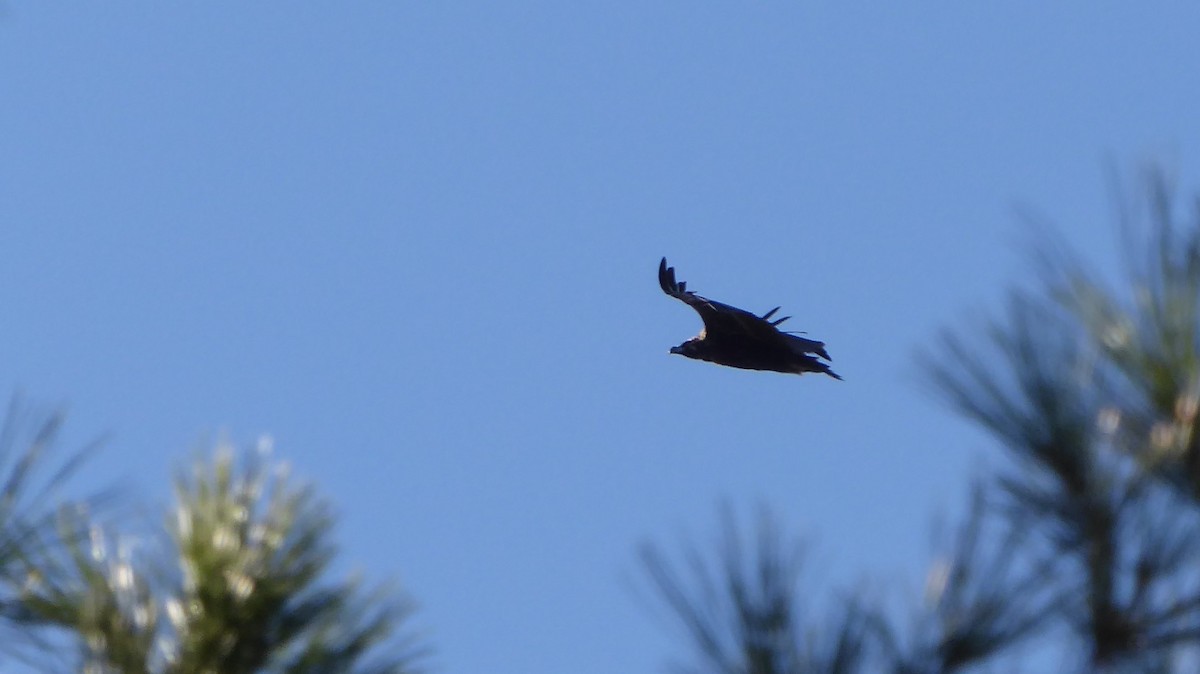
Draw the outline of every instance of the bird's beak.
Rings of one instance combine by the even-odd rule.
[[[678,354],[682,355],[683,351],[682,350],[679,346],[671,347],[671,348],[669,352],[671,354]]]

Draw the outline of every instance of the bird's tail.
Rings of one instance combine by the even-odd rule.
[[[838,380],[843,380],[843,378],[831,369],[828,365],[813,357],[809,356],[803,356],[795,362],[795,371],[797,374],[810,373],[822,373]]]
[[[832,360],[825,348],[825,344],[819,341],[805,338],[792,334],[787,334],[789,346],[797,355],[815,354],[828,361]]]

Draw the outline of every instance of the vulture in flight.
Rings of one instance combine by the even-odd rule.
[[[823,373],[839,380],[843,379],[820,359],[831,360],[822,342],[801,337],[794,333],[779,330],[778,326],[791,316],[770,320],[780,307],[774,308],[760,316],[738,308],[708,299],[686,289],[686,282],[677,282],[674,267],[668,267],[665,257],[661,261],[658,274],[660,286],[665,293],[691,306],[701,317],[705,326],[698,336],[670,349],[670,353],[738,368],[800,374],[811,372]]]

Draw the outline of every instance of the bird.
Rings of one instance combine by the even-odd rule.
[[[781,330],[777,327],[791,317],[772,318],[781,307],[776,307],[759,316],[748,311],[709,299],[687,290],[686,282],[677,282],[674,268],[668,266],[665,256],[661,261],[658,272],[660,286],[664,293],[685,303],[699,313],[704,325],[699,335],[671,348],[670,353],[731,367],[793,374],[820,373],[842,380],[824,361],[832,361],[823,342],[802,337],[795,333]]]

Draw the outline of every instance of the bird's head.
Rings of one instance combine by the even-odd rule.
[[[696,358],[697,348],[696,339],[690,339],[683,343],[670,349],[670,354],[676,354],[691,358]]]

